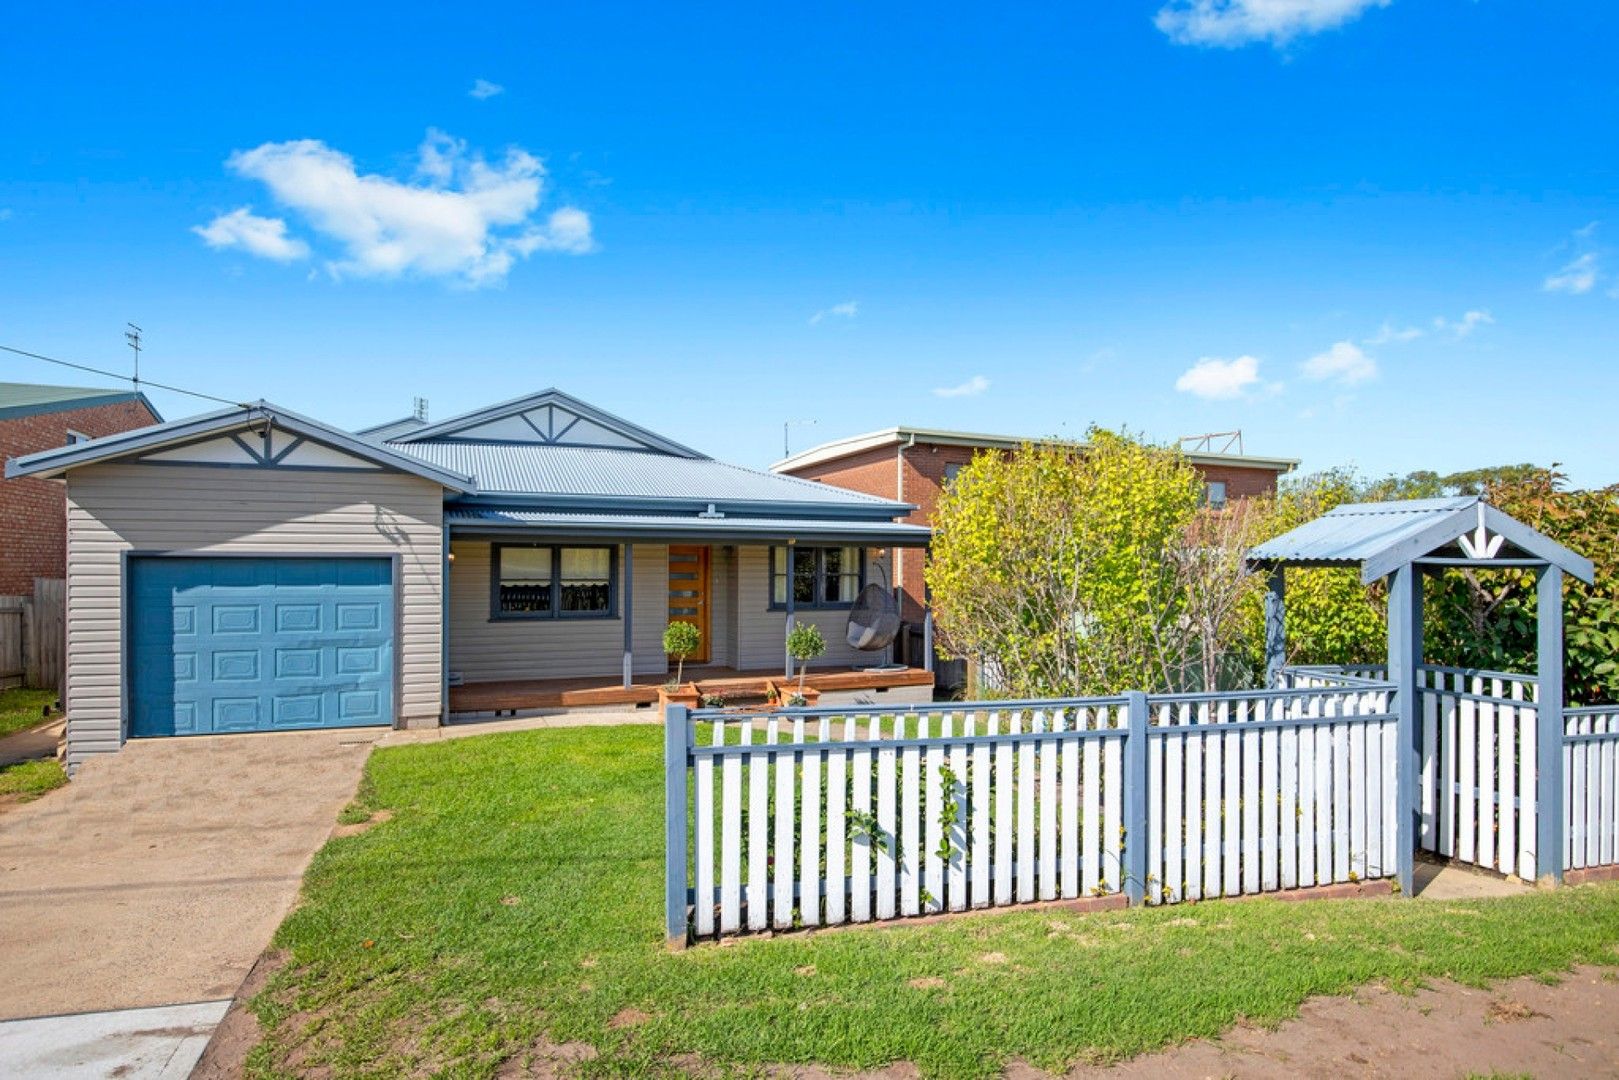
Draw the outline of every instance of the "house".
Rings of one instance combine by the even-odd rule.
[[[118,750],[128,738],[362,725],[433,726],[455,713],[652,701],[670,666],[660,640],[669,619],[693,620],[704,632],[705,652],[692,661],[719,677],[784,672],[784,633],[794,619],[818,623],[830,646],[822,667],[848,670],[881,659],[845,646],[848,608],[891,551],[926,545],[927,528],[895,521],[915,509],[901,502],[726,464],[558,391],[549,390],[438,422],[405,420],[353,434],[262,401],[8,461],[6,475],[59,479],[65,483],[68,524],[67,761]],[[839,690],[932,697],[930,672],[844,673]]]
[[[142,392],[0,382],[0,461],[159,423],[161,418]],[[0,480],[0,596],[31,595],[36,578],[61,579],[65,572],[65,501],[61,486],[37,478],[21,477]]]
[[[1028,442],[1045,443],[1057,441],[913,427],[894,427],[821,444],[775,463],[773,471],[915,506],[904,521],[929,527],[941,490],[980,451],[1009,452]],[[1185,453],[1204,478],[1206,499],[1210,505],[1223,505],[1228,500],[1275,492],[1278,476],[1297,468],[1297,460],[1195,450]],[[920,623],[926,610],[926,592],[923,577],[924,552],[895,550],[894,579],[901,595],[901,616],[910,624]]]

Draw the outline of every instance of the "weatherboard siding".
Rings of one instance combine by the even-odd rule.
[[[746,546],[737,548],[736,627],[736,666],[745,670],[774,668],[785,664],[786,613],[769,607],[769,548],[765,546]],[[826,654],[809,666],[816,667],[869,665],[881,662],[882,654],[858,651],[847,645],[848,609],[797,610],[794,619],[820,627],[827,646]],[[882,583],[882,576],[871,568],[878,562],[867,557],[868,579]]]
[[[619,615],[604,619],[491,619],[492,546],[486,541],[452,541],[449,629],[449,669],[467,682],[615,675],[622,673],[624,598],[622,594],[623,548],[618,548]],[[632,627],[636,674],[660,674],[668,669],[660,641],[667,617],[668,563],[666,545],[637,542],[634,549]]]
[[[273,555],[399,555],[400,634],[397,651],[401,677],[395,720],[404,723],[437,723],[441,708],[442,487],[422,478],[394,472],[288,471],[110,463],[74,469],[67,478],[67,760],[73,766],[92,754],[118,751],[123,739],[124,552],[249,553]]]

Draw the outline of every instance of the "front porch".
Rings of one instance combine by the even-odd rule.
[[[656,705],[659,689],[668,682],[669,675],[641,675],[627,685],[617,676],[500,680],[470,683],[449,688],[449,710],[451,718],[585,708],[649,708]],[[812,669],[804,683],[820,691],[828,704],[869,700],[889,704],[932,701],[934,674],[922,668],[897,668],[890,670],[867,670],[851,667]],[[687,669],[688,682],[695,682],[700,693],[735,700],[763,698],[769,682],[783,682],[781,669],[741,671],[719,665]]]

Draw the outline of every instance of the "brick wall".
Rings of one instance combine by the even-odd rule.
[[[32,595],[34,577],[65,577],[65,489],[60,481],[26,477],[0,480],[0,595]],[[0,418],[0,463],[19,456],[66,445],[69,429],[95,438],[153,424],[158,420],[141,401],[131,400],[92,407],[40,413],[18,418]]]
[[[968,464],[976,451],[973,447],[920,443],[909,447],[888,446],[793,470],[793,475],[881,497],[894,498],[916,505],[918,509],[903,520],[911,523],[930,524],[949,467]],[[1278,474],[1269,469],[1220,464],[1194,464],[1206,481],[1225,481],[1229,500],[1275,492]],[[923,571],[924,553],[917,549],[897,550],[896,584],[900,587],[902,619],[920,623],[924,612],[925,585]]]

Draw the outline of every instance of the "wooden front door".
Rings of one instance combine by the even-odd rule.
[[[707,663],[711,656],[710,577],[710,547],[670,545],[668,557],[669,596],[667,621],[691,623],[702,633],[700,649],[686,660],[690,663]]]

